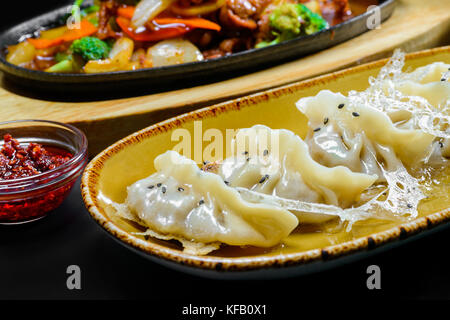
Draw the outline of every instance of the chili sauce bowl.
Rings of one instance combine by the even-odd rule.
[[[3,135],[9,134],[23,146],[33,143],[41,144],[45,149],[51,150],[53,154],[70,154],[70,159],[53,169],[37,174],[19,178],[0,180],[0,224],[15,224],[29,222],[42,218],[50,212],[60,206],[72,188],[77,179],[81,174],[88,161],[87,148],[87,139],[81,131],[70,125],[51,121],[37,120],[19,120],[15,121],[0,122],[0,148],[4,145]]]

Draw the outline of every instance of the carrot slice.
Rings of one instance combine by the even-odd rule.
[[[56,46],[61,44],[65,41],[61,38],[53,39],[38,39],[30,38],[26,40],[33,45],[36,49],[44,49]]]
[[[162,40],[176,37],[180,36],[184,34],[191,29],[185,26],[181,27],[174,27],[160,28],[159,30],[149,31],[151,30],[146,30],[142,32],[136,33],[131,26],[130,20],[122,17],[117,17],[116,20],[117,23],[123,31],[125,33],[131,38],[136,41],[148,42],[151,41],[158,41]]]
[[[122,7],[118,8],[117,12],[118,16],[126,18],[131,20],[133,17],[135,11],[135,7],[133,6],[128,6],[126,7]]]
[[[85,19],[80,22],[80,28],[73,29],[69,29],[62,37],[65,42],[73,41],[74,40],[88,36],[89,36],[97,32],[98,28],[90,22]]]
[[[165,17],[163,18],[155,18],[153,21],[160,25],[173,24],[181,24],[191,28],[207,29],[212,30],[219,31],[221,30],[221,26],[211,21],[201,18],[175,18]]]
[[[97,27],[91,23],[87,20],[81,20],[79,29],[69,29],[61,36],[54,39],[33,39],[31,38],[27,40],[37,49],[44,49],[56,46],[61,44],[65,42],[69,42],[84,37],[89,36],[97,32]]]

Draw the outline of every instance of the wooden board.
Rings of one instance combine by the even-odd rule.
[[[11,90],[2,82],[0,89],[0,121],[20,119],[46,119],[71,123],[83,130],[88,135],[91,155],[95,154],[113,142],[130,133],[172,116],[204,106],[235,97],[297,81],[358,64],[389,56],[395,48],[401,48],[408,52],[449,44],[450,40],[450,1],[434,0],[397,0],[397,6],[391,18],[381,25],[379,29],[373,30],[342,44],[313,55],[259,72],[220,82],[197,87],[131,98],[91,102],[59,102],[32,98]]]

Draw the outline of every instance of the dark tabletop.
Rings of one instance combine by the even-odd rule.
[[[246,303],[250,299],[254,302],[264,303],[285,299],[297,301],[351,298],[394,298],[450,299],[450,262],[449,258],[450,230],[439,232],[364,260],[324,272],[291,279],[263,281],[220,281],[203,279],[176,272],[144,259],[112,240],[90,217],[82,201],[78,183],[61,207],[44,219],[26,225],[0,227],[0,299],[127,299],[140,298],[158,300],[178,299],[183,302],[221,302]],[[3,27],[48,10],[58,4],[71,2],[48,0],[44,2],[27,2],[26,9],[21,1],[9,3],[8,10],[1,10]],[[67,276],[66,270],[69,265],[77,265],[81,268],[82,290],[68,290],[66,284]],[[381,290],[368,290],[366,285],[368,265],[378,265],[381,270]]]
[[[125,248],[109,237],[89,215],[83,204],[78,183],[61,207],[45,218],[34,223],[12,226],[0,226],[0,299],[129,299],[140,298],[162,300],[175,295],[182,301],[213,302],[232,300],[242,304],[251,297],[253,301],[275,301],[283,291],[292,296],[295,289],[295,299],[321,299],[341,297],[358,298],[407,298],[450,299],[450,263],[448,258],[448,245],[450,241],[450,231],[442,231],[361,261],[332,270],[292,279],[261,281],[226,281],[203,279],[176,272],[149,261]],[[381,290],[368,290],[366,284],[367,277],[366,268],[373,263],[381,268]],[[69,265],[78,265],[81,270],[81,290],[68,290],[66,285],[67,275],[66,270]]]

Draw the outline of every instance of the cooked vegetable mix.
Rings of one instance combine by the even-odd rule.
[[[348,0],[140,0],[107,0],[95,1],[93,5],[76,10],[83,5],[84,0],[76,0],[72,14],[64,18],[66,25],[51,29],[41,31],[38,37],[29,36],[21,43],[8,47],[6,60],[11,63],[28,69],[60,73],[97,73],[157,67],[198,61],[220,57],[253,48],[260,48],[280,43],[300,36],[313,34],[343,21],[352,16]]]
[[[262,47],[275,44],[295,38],[302,34],[309,35],[324,29],[327,28],[328,24],[319,14],[313,12],[304,5],[302,4],[297,4],[287,3],[279,6],[269,15],[270,26],[273,36],[276,38],[270,42],[266,41],[262,41],[257,44],[256,47]]]

